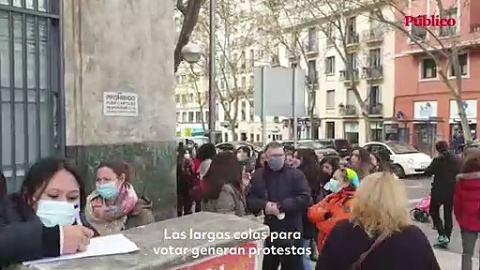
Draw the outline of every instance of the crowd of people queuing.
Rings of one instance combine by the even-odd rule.
[[[276,142],[270,142],[261,153],[253,153],[250,147],[223,149],[219,154],[213,144],[205,144],[191,152],[179,145],[177,153],[177,179],[178,217],[200,211],[207,211],[260,220],[269,226],[271,232],[301,232],[302,238],[266,240],[265,247],[284,247],[313,248],[316,252],[309,254],[265,254],[263,261],[263,270],[287,269],[311,269],[310,261],[316,261],[316,269],[440,269],[432,248],[424,233],[413,224],[407,206],[407,198],[404,184],[392,171],[392,165],[387,153],[372,154],[361,148],[354,149],[348,160],[327,156],[320,160],[312,149],[284,147]],[[75,167],[63,159],[45,158],[32,165],[25,177],[19,192],[7,194],[5,175],[0,177],[0,267],[24,261],[75,253],[86,249],[92,237],[117,233],[123,230],[153,222],[152,203],[136,192],[132,184],[135,178],[129,165],[122,162],[102,162],[96,169],[96,189],[86,195],[84,179]],[[433,176],[430,213],[435,228],[439,234],[436,245],[447,246],[452,236],[452,210],[460,227],[463,245],[462,270],[471,269],[473,254],[480,227],[480,149],[467,149],[460,160],[451,153],[446,142],[437,142],[436,147],[438,154],[424,173]],[[438,213],[442,205],[444,210],[443,221]]]
[[[197,150],[198,155],[206,151],[212,153],[210,166],[202,176],[194,170],[186,173],[199,181],[202,192],[201,210],[206,211],[234,214],[238,216],[263,216],[262,221],[274,232],[302,232],[302,239],[266,240],[265,246],[284,246],[309,247],[316,252],[306,255],[264,255],[263,269],[311,269],[310,261],[316,261],[316,269],[410,269],[440,269],[431,245],[422,231],[414,225],[407,207],[408,203],[404,184],[393,172],[394,167],[388,153],[370,153],[362,148],[354,148],[348,160],[333,156],[318,159],[313,149],[285,147],[276,142],[271,142],[255,158],[249,147],[226,149],[214,155],[214,146],[210,144],[203,145]],[[452,154],[446,142],[439,142],[436,146],[438,155],[426,170],[426,175],[433,176],[430,213],[433,223],[439,234],[436,245],[448,245],[453,227],[452,208],[462,230],[463,249],[462,270],[471,269],[471,260],[480,225],[479,217],[480,209],[480,150],[466,151],[461,160]],[[444,221],[440,217],[439,210],[443,205]],[[179,215],[191,213],[180,208]],[[185,159],[184,150],[180,150],[179,157]],[[187,156],[194,164],[198,158]],[[183,193],[188,197],[189,192],[186,188]],[[179,176],[178,181],[185,179]]]

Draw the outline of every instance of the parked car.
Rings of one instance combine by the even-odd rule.
[[[341,158],[344,158],[350,156],[352,151],[352,147],[349,141],[345,139],[318,139],[320,140],[315,140],[328,148],[335,149],[338,153]]]
[[[408,144],[400,142],[391,141],[383,142],[378,142],[374,141],[367,143],[362,147],[371,153],[375,153],[385,151],[390,154],[391,159],[394,165],[394,171],[397,176],[401,178],[406,177],[404,176],[423,174],[425,170],[429,165],[433,159],[429,155],[420,152],[412,146]]]
[[[309,148],[314,150],[320,160],[321,158],[328,156],[337,156],[339,155],[337,151],[335,149],[329,148],[322,144],[316,141],[312,140],[299,140],[297,143],[297,148]],[[283,141],[282,144],[284,146],[294,146],[294,141],[289,140],[287,141]]]

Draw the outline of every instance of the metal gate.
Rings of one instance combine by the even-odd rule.
[[[0,112],[1,146],[0,165],[7,179],[7,188],[8,192],[18,191],[29,166],[42,157],[64,153],[64,126],[61,120],[64,111],[61,78],[60,26],[59,13],[61,0],[0,0]]]

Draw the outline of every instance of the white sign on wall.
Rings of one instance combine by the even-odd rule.
[[[438,111],[438,105],[437,101],[422,101],[418,102],[414,102],[414,119],[419,119],[426,120],[433,117],[437,117]]]
[[[107,92],[103,92],[103,114],[106,116],[128,116],[133,117],[138,116],[138,95],[134,93],[127,93]]]
[[[477,100],[463,100],[463,107],[465,111],[467,119],[471,122],[476,122],[477,116]],[[450,100],[450,121],[451,123],[458,122],[460,121],[459,112],[456,101],[454,100]]]

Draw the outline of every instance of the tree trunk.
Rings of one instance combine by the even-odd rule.
[[[315,134],[314,117],[315,119],[314,110],[316,105],[316,101],[315,90],[314,86],[310,86],[310,93],[309,97],[311,105],[309,108],[310,127],[310,139],[313,140],[316,133]]]
[[[237,141],[238,139],[238,134],[236,132],[236,125],[235,121],[229,121],[230,129],[230,130],[232,133],[232,140],[230,141]]]
[[[454,48],[451,60],[452,60],[453,64],[453,68],[455,69],[456,79],[456,83],[457,89],[450,89],[454,98],[458,108],[458,112],[464,136],[465,142],[470,142],[472,139],[472,135],[469,124],[463,104],[463,101],[461,97],[462,90],[462,82],[460,65],[458,56],[458,52],[457,48]]]
[[[460,98],[455,97],[455,101],[457,105],[458,109],[458,112],[461,123],[461,126],[463,131],[465,142],[469,142],[472,141],[472,134],[466,114],[462,99]]]
[[[200,105],[201,119],[202,128],[205,132],[206,130],[206,125],[204,117],[204,106],[202,105]]]
[[[355,77],[353,68],[348,68],[348,72],[350,77],[352,81],[352,88],[351,88],[355,95],[357,101],[360,107],[361,113],[364,119],[365,123],[365,140],[367,143],[370,139],[370,125],[369,116],[368,112],[367,107],[358,90],[356,86],[356,80],[357,78]],[[347,65],[348,66],[351,64]]]
[[[369,118],[368,115],[363,112],[362,111],[362,115],[364,119],[365,129],[365,141],[367,142],[371,140],[371,132],[370,123],[371,123]]]

